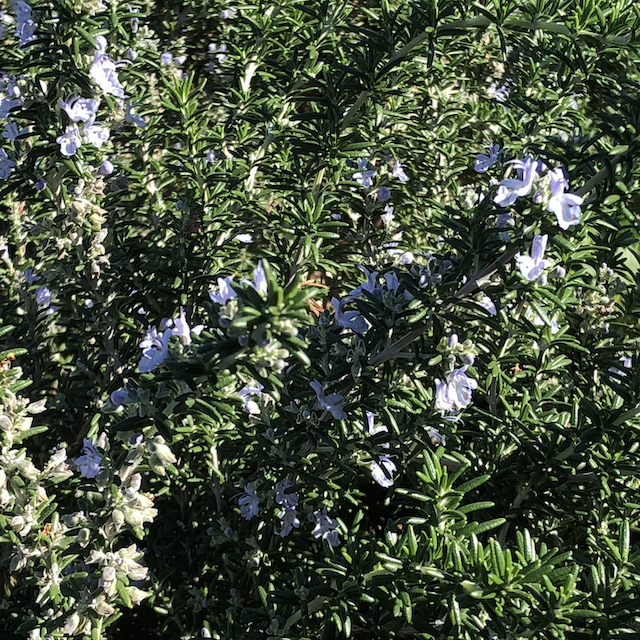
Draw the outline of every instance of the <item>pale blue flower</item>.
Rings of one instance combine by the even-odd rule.
[[[468,406],[471,401],[472,391],[478,387],[477,381],[471,378],[466,375],[467,365],[461,368],[453,370],[447,378],[446,383],[438,379],[435,380],[436,390],[436,409],[443,412],[448,411],[452,411],[456,412]]]
[[[362,265],[358,265],[358,268],[362,271],[368,279],[355,289],[349,293],[349,297],[359,299],[363,292],[367,292],[373,295],[378,288],[377,281],[378,271],[369,272],[367,268]]]
[[[172,335],[178,336],[182,345],[187,346],[192,343],[191,333],[198,335],[203,331],[205,325],[198,325],[192,328],[189,325],[186,319],[184,308],[180,306],[180,313],[178,318],[173,322]]]
[[[628,356],[622,355],[619,359],[625,369],[631,369],[633,363],[632,358]],[[610,372],[616,374],[621,377],[626,377],[627,373],[621,370],[616,367],[611,367],[607,370]]]
[[[483,294],[483,297],[476,303],[492,315],[497,315],[497,310],[495,304],[489,296]]]
[[[359,311],[355,310],[344,312],[342,310],[342,306],[345,301],[340,301],[336,298],[332,298],[331,302],[334,308],[335,314],[334,318],[337,325],[346,328],[353,330],[357,334],[361,335],[365,333],[369,327],[365,318],[361,315]]]
[[[8,179],[12,171],[15,166],[15,162],[9,159],[8,155],[4,149],[0,149],[0,179]]]
[[[37,289],[35,296],[36,302],[39,307],[46,308],[50,306],[52,295],[49,289],[44,286],[42,286]]]
[[[488,92],[489,96],[496,100],[496,101],[500,103],[504,103],[508,99],[509,95],[509,89],[506,83],[498,88],[496,83],[494,83],[489,87]]]
[[[231,300],[237,298],[237,295],[231,286],[232,276],[217,279],[218,291],[209,291],[209,296],[212,302],[222,305],[226,305]]]
[[[366,416],[367,420],[367,425],[369,434],[373,436],[379,433],[388,433],[388,428],[384,425],[375,426],[375,421],[376,415],[372,412],[367,412]],[[389,446],[387,444],[385,448]]]
[[[431,443],[435,446],[446,446],[446,439],[437,429],[432,427],[428,430],[427,434],[430,439]]]
[[[257,402],[251,399],[252,394],[253,395],[260,397],[264,388],[264,386],[258,382],[254,382],[252,385],[248,385],[242,388],[237,394],[239,398],[243,401],[243,407],[245,411],[251,415],[260,415],[260,408]]]
[[[75,97],[77,98],[70,99],[66,102],[61,100],[58,101],[59,106],[65,111],[72,123],[93,121],[95,119],[100,102],[98,99]]]
[[[376,170],[366,170],[368,163],[367,159],[357,158],[357,166],[361,171],[354,173],[352,177],[357,182],[364,188],[370,188],[373,184],[372,180],[376,174]]]
[[[16,138],[27,131],[27,128],[20,130],[19,129],[15,122],[8,122],[5,126],[5,130],[2,134],[2,137],[15,144]]]
[[[514,226],[514,219],[512,215],[508,213],[499,214],[497,219],[496,228],[506,229]],[[498,238],[504,242],[510,241],[510,235],[508,231],[503,231],[498,233]]]
[[[212,150],[208,150],[205,155],[205,159],[207,164],[212,164],[215,162],[216,158],[215,152]]]
[[[27,44],[35,39],[35,30],[37,26],[35,22],[33,21],[31,13],[32,10],[29,4],[23,0],[14,0],[13,5],[16,15],[16,28],[15,33],[18,37],[20,41],[20,47],[23,47]]]
[[[83,477],[90,479],[94,479],[98,475],[102,458],[95,447],[91,438],[83,438],[83,455],[77,458],[74,462],[78,466]]]
[[[539,284],[545,284],[546,280],[544,277],[544,270],[550,266],[550,262],[544,258],[548,237],[546,234],[542,236],[536,235],[532,242],[531,256],[516,254],[516,261],[523,277],[529,281],[538,281]]]
[[[114,405],[118,406],[135,403],[139,400],[136,395],[131,391],[125,388],[118,390],[112,392],[109,397],[111,401]]]
[[[268,291],[268,284],[265,271],[262,265],[262,261],[259,261],[257,266],[254,271],[253,275],[254,279],[253,282],[246,281],[262,296],[266,295]]]
[[[163,362],[168,354],[169,341],[172,334],[171,329],[167,328],[160,334],[156,328],[153,326],[148,330],[139,346],[144,350],[138,366],[138,371],[142,373],[147,373],[152,371]]]
[[[108,128],[92,121],[90,121],[84,128],[83,134],[88,142],[97,148],[99,148],[110,138],[110,132]]]
[[[94,53],[94,59],[89,71],[90,76],[105,93],[113,95],[120,98],[125,98],[124,88],[120,82],[117,73],[117,66],[106,54],[106,39],[102,36],[97,36],[98,49]]]
[[[242,517],[248,520],[259,514],[259,498],[253,489],[246,487],[244,493],[240,495],[238,501],[240,508]]]
[[[374,480],[383,488],[390,488],[394,483],[393,476],[397,469],[395,463],[391,460],[389,456],[380,456],[379,463],[374,460],[371,464],[371,473]]]
[[[160,56],[160,60],[162,64],[167,65],[172,63],[173,57],[171,53],[169,52],[165,52]]]
[[[60,146],[61,153],[66,156],[73,156],[81,146],[82,142],[77,125],[67,126],[64,135],[58,137],[56,141]]]
[[[392,176],[398,178],[401,182],[405,182],[409,181],[409,178],[404,171],[403,167],[407,165],[401,165],[400,161],[396,160],[392,172]]]
[[[0,118],[6,118],[9,114],[11,110],[22,105],[22,101],[19,99],[12,99],[8,98],[3,98],[0,102]]]
[[[144,128],[147,126],[147,122],[140,116],[134,113],[134,109],[138,106],[127,102],[125,117],[125,121],[128,123],[133,123],[136,127],[140,128]]]
[[[223,20],[228,20],[234,18],[237,13],[237,9],[234,7],[230,7],[227,9],[223,10],[220,14],[220,18]]]
[[[299,528],[300,524],[300,521],[297,516],[295,507],[288,507],[283,510],[280,516],[281,522],[281,527],[279,531],[275,526],[274,529],[274,533],[283,538],[288,536],[294,528]]]
[[[318,408],[328,411],[335,419],[340,420],[346,419],[346,414],[341,405],[344,399],[342,395],[336,394],[325,395],[325,391],[323,386],[319,381],[315,380],[309,383],[316,393],[317,397],[317,404]]]
[[[41,277],[36,274],[33,270],[33,269],[29,267],[29,268],[25,269],[23,276],[28,285],[30,285],[37,281],[41,279]]]
[[[557,168],[549,172],[550,185],[551,191],[551,197],[547,205],[547,210],[551,212],[555,213],[559,226],[564,230],[580,222],[581,206],[583,202],[583,197],[573,194],[565,194],[564,191],[568,186],[568,182],[561,167]]]
[[[489,168],[497,163],[500,151],[500,146],[496,144],[492,144],[484,148],[489,150],[489,155],[483,154],[477,154],[474,168],[476,172],[482,173],[486,172]]]
[[[500,183],[494,202],[500,206],[505,207],[514,203],[518,197],[529,195],[532,189],[533,184],[538,175],[538,171],[543,165],[530,157],[526,157],[523,161],[516,160],[510,162],[518,169],[519,178],[515,179],[503,179]]]
[[[297,493],[293,492],[286,492],[287,489],[293,486],[293,482],[287,478],[284,479],[276,484],[276,495],[275,499],[276,503],[282,505],[287,509],[296,508],[299,502],[299,497]]]
[[[394,209],[393,205],[387,204],[384,209],[384,213],[379,216],[385,225],[389,225],[395,218],[394,213]]]
[[[320,538],[327,541],[331,546],[335,547],[339,545],[338,531],[337,531],[339,524],[336,520],[328,516],[326,507],[321,511],[316,511],[313,515],[316,521],[313,534],[316,539]]]

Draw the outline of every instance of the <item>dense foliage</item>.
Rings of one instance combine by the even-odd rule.
[[[217,1],[13,0],[0,5],[0,437],[0,637],[40,638],[388,639],[623,638],[640,632],[640,296],[639,282],[640,6],[626,0],[398,0],[245,2],[229,5]]]

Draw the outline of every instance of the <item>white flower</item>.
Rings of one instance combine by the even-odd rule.
[[[100,99],[89,99],[78,97],[65,102],[59,99],[59,105],[67,114],[69,118],[73,123],[82,122],[87,122],[95,119],[100,102]]]
[[[247,487],[242,495],[241,494],[238,500],[240,506],[242,518],[243,516],[247,521],[259,514],[259,499],[253,489]]]
[[[342,395],[336,394],[325,395],[324,387],[319,381],[315,380],[309,383],[316,393],[317,397],[317,404],[319,408],[329,411],[329,412],[335,419],[340,420],[346,419],[346,414],[342,408],[341,404],[344,399]]]
[[[500,206],[505,207],[514,203],[518,197],[527,195],[531,192],[534,181],[538,175],[538,170],[541,168],[539,162],[527,156],[523,161],[516,160],[510,162],[517,168],[519,175],[519,179],[503,179],[500,183],[494,202]]]
[[[498,161],[500,150],[499,144],[492,144],[485,147],[489,151],[489,155],[483,154],[477,154],[474,168],[476,172],[483,173],[485,172]]]
[[[393,475],[397,470],[395,463],[387,456],[380,456],[380,464],[374,460],[371,464],[371,471],[373,479],[381,486],[385,488],[389,488],[394,484]]]
[[[85,478],[92,479],[97,476],[100,469],[101,457],[94,445],[92,438],[85,438],[83,441],[83,451],[84,455],[77,458],[74,462],[79,468],[81,473]]]
[[[409,178],[404,171],[403,167],[407,165],[403,165],[398,161],[396,159],[392,172],[392,176],[398,178],[401,182],[405,182],[409,181]]]
[[[155,327],[150,327],[139,346],[144,350],[138,366],[138,371],[142,373],[151,372],[164,361],[168,353],[168,347],[170,338],[172,333],[170,329],[166,329],[160,334]]]
[[[450,373],[445,383],[438,379],[435,380],[436,390],[436,409],[443,411],[452,411],[456,412],[463,408],[467,407],[471,401],[472,391],[477,388],[477,380],[467,377],[466,372],[468,365],[466,365],[461,368],[456,369]]]
[[[222,305],[226,305],[230,300],[234,299],[238,296],[231,286],[232,276],[217,279],[218,288],[218,292],[212,291],[209,292],[209,296],[212,302]]]
[[[72,126],[67,126],[66,130],[64,135],[58,137],[56,141],[60,146],[61,153],[66,156],[73,156],[81,146],[82,142],[77,124]]]
[[[559,226],[565,231],[570,226],[580,223],[580,207],[583,202],[583,197],[573,194],[565,194],[564,191],[568,186],[568,182],[561,167],[559,167],[549,172],[550,185],[551,189],[551,197],[547,205],[547,210],[555,214],[557,218]]]
[[[333,519],[327,515],[327,509],[325,508],[321,511],[316,511],[313,515],[317,521],[313,531],[313,534],[316,539],[321,538],[327,541],[331,546],[336,547],[339,543],[337,527],[339,526],[337,520]]]
[[[539,284],[546,284],[546,277],[543,271],[550,266],[550,262],[544,259],[544,254],[548,238],[546,234],[542,236],[536,235],[532,243],[531,256],[516,254],[516,261],[523,277],[529,281],[538,281]]]
[[[4,149],[0,149],[0,179],[8,179],[12,171],[13,167],[15,167],[15,162],[9,159],[7,154]]]

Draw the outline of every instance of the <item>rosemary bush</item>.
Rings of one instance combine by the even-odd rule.
[[[640,8],[624,0],[400,0],[243,2],[140,0],[14,0],[0,3],[0,306],[0,635],[4,638],[364,639],[631,638],[640,633],[640,451],[640,303],[639,272]]]

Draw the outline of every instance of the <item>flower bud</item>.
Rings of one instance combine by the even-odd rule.
[[[114,525],[118,528],[122,527],[125,521],[124,513],[119,509],[114,509],[113,513],[112,514],[112,518]]]
[[[70,636],[74,635],[80,623],[80,617],[76,611],[67,619],[63,629],[63,633]]]
[[[98,170],[98,175],[105,176],[110,175],[114,172],[114,167],[112,163],[108,160],[104,160],[100,166]]]
[[[132,475],[130,480],[129,483],[129,487],[136,492],[140,489],[141,485],[142,477],[140,473],[135,473],[137,474]]]

